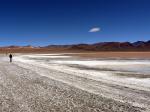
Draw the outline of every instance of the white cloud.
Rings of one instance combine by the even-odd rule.
[[[95,27],[91,29],[88,31],[93,33],[94,32],[99,32],[101,29],[99,27]]]

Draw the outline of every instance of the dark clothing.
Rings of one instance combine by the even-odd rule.
[[[9,55],[10,61],[11,63],[12,61],[12,54]]]

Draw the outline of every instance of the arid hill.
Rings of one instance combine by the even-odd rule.
[[[80,44],[71,46],[70,49],[77,50],[77,49],[79,50],[83,50],[98,51],[150,51],[150,41],[145,42],[143,41],[138,41],[133,43],[127,42],[103,42],[92,44]]]
[[[136,42],[132,42],[134,43],[128,42],[103,42],[91,44],[81,44],[65,45],[51,45],[40,47],[35,47],[30,45],[26,46],[19,46],[11,45],[13,46],[0,47],[0,53],[5,53],[9,52],[18,53],[27,53],[31,52],[29,53],[36,52],[64,52],[69,51],[67,52],[74,51],[72,52],[85,51],[150,51],[150,41],[138,41]]]

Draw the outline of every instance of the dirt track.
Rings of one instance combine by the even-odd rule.
[[[145,110],[141,108],[135,107],[127,103],[122,103],[118,101],[100,96],[101,95],[96,95],[82,90],[58,81],[56,80],[51,79],[44,76],[42,76],[34,71],[22,67],[12,63],[2,62],[0,62],[0,111],[3,112],[68,112],[121,112],[139,112]],[[54,75],[59,75],[58,72],[50,71],[49,69],[49,73]]]

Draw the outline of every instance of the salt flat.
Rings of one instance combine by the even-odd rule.
[[[20,112],[67,112],[65,111],[74,112],[123,112],[149,112],[150,110],[150,61],[141,59],[142,60],[130,59],[94,59],[81,59],[77,57],[72,57],[65,54],[30,54],[26,55],[19,55],[15,56],[13,63],[8,63],[7,59],[3,56],[0,63],[0,86],[0,111],[11,112],[9,111]]]

